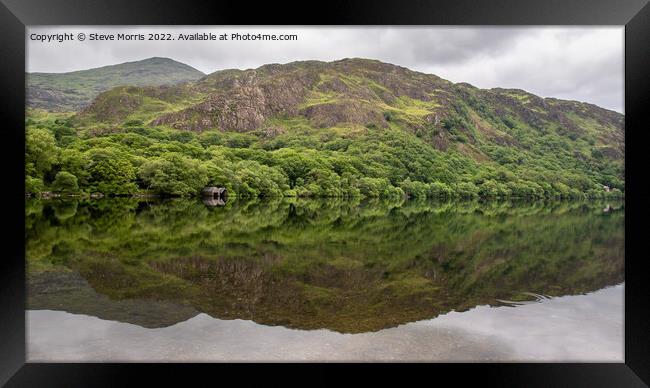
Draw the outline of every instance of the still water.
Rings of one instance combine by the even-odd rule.
[[[26,243],[28,267],[27,351],[29,361],[393,360],[494,361],[623,361],[624,203],[611,202],[407,202],[287,199],[227,202],[223,207],[192,200],[149,201],[138,199],[109,199],[90,201],[27,201],[26,206]]]

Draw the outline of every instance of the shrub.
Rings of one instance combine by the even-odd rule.
[[[133,120],[126,121],[124,124],[124,126],[133,127],[143,126],[144,124],[142,120],[137,119],[133,119]]]

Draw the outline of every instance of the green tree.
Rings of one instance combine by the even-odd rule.
[[[76,176],[66,171],[59,171],[56,175],[54,180],[52,184],[52,188],[54,191],[68,193],[73,193],[78,192],[79,188],[77,178]]]
[[[429,191],[428,195],[433,198],[449,198],[452,194],[452,190],[447,184],[440,182],[436,181],[429,184]]]
[[[412,181],[408,178],[399,184],[400,187],[408,197],[419,198],[425,198],[429,192],[430,188],[427,184],[419,181]]]
[[[89,171],[90,177],[90,187],[91,191],[97,191],[106,194],[127,194],[137,192],[137,186],[135,182],[135,170],[132,164],[125,158],[123,154],[113,149],[99,149],[91,152],[90,157]]]
[[[77,177],[78,183],[80,188],[87,188],[90,184],[91,173],[89,169],[91,162],[89,153],[84,153],[74,148],[69,148],[61,150],[59,163],[61,170],[66,171]]]
[[[26,174],[34,177],[41,178],[49,171],[57,160],[59,152],[59,148],[57,147],[55,138],[51,132],[46,129],[40,128],[28,128],[26,134],[26,152],[25,156],[26,170]]]
[[[477,186],[470,182],[462,182],[456,185],[456,194],[462,198],[474,198],[478,196],[478,194],[479,190],[478,190]]]
[[[283,172],[271,167],[263,165],[255,161],[250,160],[238,162],[234,167],[240,186],[234,189],[242,192],[242,196],[251,196],[274,197],[281,196],[284,191],[289,189],[287,178]]]
[[[200,162],[177,153],[166,153],[155,159],[144,163],[139,169],[138,174],[148,188],[158,193],[180,196],[198,195],[207,184],[209,180],[208,171],[205,165]]]
[[[319,167],[318,163],[312,158],[305,154],[293,149],[281,149],[274,153],[278,166],[282,169],[288,178],[290,187],[293,188],[296,184],[297,180],[300,178],[304,179],[312,169]]]
[[[37,178],[27,175],[25,181],[25,189],[26,193],[39,193],[44,191],[45,187],[45,186],[42,179],[41,178]]]

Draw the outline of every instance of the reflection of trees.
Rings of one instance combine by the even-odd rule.
[[[68,268],[80,273],[96,291],[117,299],[147,298],[185,303],[219,318],[245,318],[264,323],[311,329],[323,327],[345,332],[367,331],[434,316],[452,309],[460,310],[502,299],[515,299],[527,291],[555,296],[590,291],[623,281],[624,233],[624,206],[612,203],[604,213],[605,203],[563,202],[489,202],[367,201],[279,199],[228,202],[224,207],[205,207],[200,201],[180,200],[145,202],[132,199],[111,199],[78,203],[73,213],[59,203],[31,201],[26,204],[27,252],[31,274]]]

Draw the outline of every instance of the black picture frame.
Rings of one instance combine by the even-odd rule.
[[[150,384],[153,378],[166,382],[188,382],[197,377],[206,377],[223,382],[224,376],[244,378],[241,382],[249,383],[254,378],[261,378],[265,382],[340,383],[342,372],[360,372],[364,377],[404,383],[407,378],[418,376],[434,384],[449,376],[455,384],[473,381],[494,386],[603,387],[645,386],[650,382],[650,322],[648,318],[650,292],[643,263],[647,260],[642,244],[647,235],[644,221],[649,214],[645,199],[647,176],[644,132],[650,131],[646,109],[650,100],[650,9],[647,0],[608,1],[604,0],[512,0],[427,2],[423,1],[331,1],[315,4],[223,2],[130,0],[42,1],[0,0],[0,74],[2,139],[5,253],[0,261],[0,384],[11,386],[111,386],[130,385],[145,376]],[[41,364],[25,362],[25,309],[24,206],[18,205],[24,198],[25,26],[30,25],[251,25],[255,24],[322,25],[406,25],[625,25],[626,204],[625,323],[625,362],[608,364],[579,363],[417,364],[256,364],[257,373],[249,373],[249,364]],[[299,372],[308,373],[308,380],[295,378],[296,367]]]

